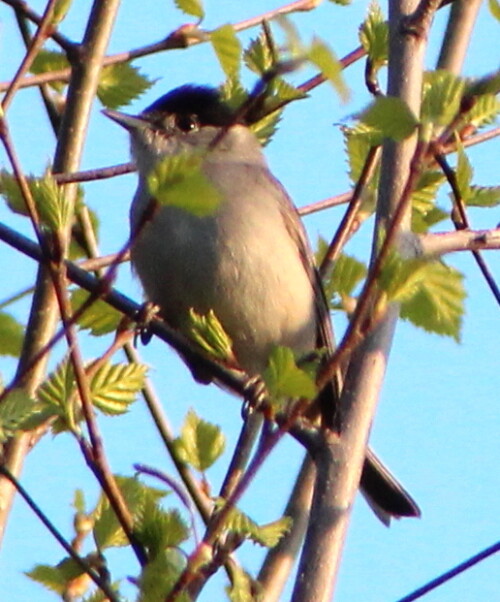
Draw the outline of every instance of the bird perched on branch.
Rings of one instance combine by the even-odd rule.
[[[147,299],[157,305],[168,324],[182,331],[187,328],[191,309],[202,316],[212,310],[231,339],[236,364],[250,375],[258,375],[265,369],[271,350],[277,346],[287,346],[299,355],[324,347],[333,350],[328,310],[306,235],[296,210],[286,191],[269,170],[260,145],[242,111],[235,111],[225,104],[216,89],[186,85],[163,96],[136,117],[110,110],[104,113],[129,131],[132,154],[137,166],[139,181],[130,212],[132,237],[131,257],[133,266],[143,285]],[[150,175],[166,157],[198,157],[202,175],[220,197],[214,209],[203,214],[168,204],[158,205],[152,197]],[[419,509],[409,495],[372,452],[368,450],[361,479],[361,489],[380,517],[387,523],[390,517],[419,516]]]

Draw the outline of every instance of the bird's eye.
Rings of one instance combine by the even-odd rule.
[[[184,132],[189,132],[199,128],[199,124],[198,120],[195,115],[189,114],[180,114],[176,116],[175,124],[177,128]]]

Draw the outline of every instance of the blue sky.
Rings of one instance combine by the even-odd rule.
[[[373,446],[409,489],[422,507],[422,520],[403,520],[388,530],[380,526],[361,499],[356,502],[339,581],[337,600],[393,601],[498,539],[498,505],[500,478],[497,466],[500,419],[497,400],[500,383],[498,344],[499,311],[470,256],[455,255],[448,262],[466,273],[469,296],[461,344],[420,331],[402,322],[398,327],[379,409],[372,433]],[[327,84],[312,92],[310,98],[287,108],[280,130],[265,151],[271,167],[299,206],[348,190],[348,182],[339,124],[370,101],[362,85],[362,64],[350,68],[344,75],[351,90],[351,101],[343,106]],[[91,506],[99,492],[69,434],[54,438],[46,437],[28,457],[22,483],[66,536],[71,537],[71,504],[74,488],[82,487]],[[236,438],[240,427],[240,401],[215,388],[196,385],[175,353],[155,340],[141,351],[173,427],[178,429],[188,408],[193,406],[201,416],[220,425],[228,437],[228,450]],[[36,598],[39,602],[52,601],[55,597],[21,574],[38,562],[57,563],[64,554],[18,498],[0,555],[0,591],[12,602]],[[125,418],[100,420],[113,471],[131,475],[133,462],[154,465],[173,473],[145,409],[137,402]],[[163,53],[135,62],[158,83],[127,110],[138,111],[172,87],[188,82],[218,85],[224,77],[211,50],[201,45],[188,50]],[[276,450],[241,504],[260,523],[275,519],[282,511],[289,483],[300,463],[301,449],[290,437]],[[52,157],[54,141],[34,90],[18,92],[8,116],[14,141],[26,172],[40,173]],[[123,2],[109,52],[116,52],[155,41],[190,19],[164,2]],[[128,208],[136,184],[134,175],[87,185],[86,201],[101,217],[101,252],[115,252],[127,240]],[[369,3],[359,1],[346,9],[330,3],[293,18],[306,41],[315,32],[328,42],[340,57],[357,46],[357,30]],[[497,555],[425,598],[431,602],[498,600],[499,559]],[[123,131],[100,115],[98,102],[94,108],[82,168],[91,168],[128,161],[128,142]],[[483,7],[463,73],[477,77],[497,68],[498,53],[492,51],[499,29]],[[0,4],[0,81],[10,78],[23,54],[9,9]],[[240,20],[279,6],[278,2],[255,0],[252,4],[207,2],[205,28]],[[31,282],[34,264],[0,245],[0,263],[6,296]],[[470,151],[477,184],[498,185],[499,141],[491,142]],[[304,220],[313,245],[319,234],[330,238],[343,212],[337,208]],[[70,37],[79,38],[89,2],[77,0],[62,30]],[[111,553],[113,577],[136,574],[137,567],[119,551]],[[448,11],[442,11],[435,23],[426,62],[432,68]],[[124,265],[116,286],[137,300],[141,298],[140,286]],[[500,222],[498,209],[470,213],[474,227],[490,227]],[[370,223],[347,250],[363,259],[369,247]],[[256,570],[263,551],[248,545],[239,555],[249,570]],[[29,225],[0,206],[0,219],[31,235]],[[108,341],[94,339],[84,343],[87,358],[100,354]],[[216,491],[223,476],[224,461],[208,472]],[[208,587],[201,600],[216,600],[223,576]],[[15,363],[8,359],[0,361],[4,381],[10,380]],[[498,282],[500,275],[498,252],[486,256]],[[27,305],[23,302],[14,310],[20,320],[25,320]],[[292,76],[294,83],[304,81],[311,73],[304,70]],[[257,34],[255,30],[242,34],[243,43]],[[342,319],[333,317],[337,330],[343,327]],[[40,12],[44,3],[35,1],[32,5]],[[446,194],[441,195],[441,205],[448,207]],[[1,166],[7,165],[4,154],[0,154]]]

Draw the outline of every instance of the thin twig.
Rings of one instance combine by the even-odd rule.
[[[463,562],[411,593],[398,600],[397,602],[412,602],[422,597],[426,594],[471,568],[475,565],[500,551],[500,542],[496,542],[496,543]]]
[[[452,219],[457,230],[470,229],[470,222],[468,218],[464,202],[457,179],[455,171],[450,166],[446,159],[442,154],[436,153],[434,157],[444,173],[451,188],[453,195],[454,203],[459,215],[459,219]],[[471,251],[476,262],[496,301],[500,306],[500,290],[484,258],[479,250],[475,249]]]
[[[342,249],[353,232],[355,221],[362,203],[362,196],[365,189],[372,178],[375,171],[380,153],[380,147],[370,147],[360,175],[353,192],[347,209],[327,250],[319,268],[320,277],[324,278],[334,262],[336,261]]]
[[[3,111],[5,113],[19,86],[20,82],[23,76],[29,69],[33,61],[45,42],[48,35],[52,20],[55,6],[58,0],[48,0],[45,10],[27,53],[18,68],[1,103]]]
[[[85,559],[80,556],[64,538],[47,516],[36,503],[27,491],[9,470],[0,463],[0,473],[11,482],[33,512],[62,547],[66,552],[76,563],[94,582],[102,591],[111,602],[120,602],[116,592],[111,589],[109,585],[88,563]]]

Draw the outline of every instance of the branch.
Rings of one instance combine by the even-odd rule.
[[[453,232],[448,232],[427,234],[411,235],[415,243],[414,248],[417,256],[431,257],[436,256],[442,256],[450,253],[464,251],[489,250],[500,250],[500,227],[488,230],[470,230],[466,229]]]
[[[397,317],[397,308],[390,308],[384,318],[373,331],[369,333],[351,357],[338,409],[341,425],[340,436],[325,431],[323,442],[313,454],[317,470],[317,475],[310,520],[292,599],[293,602],[326,602],[331,600],[353,502],[359,483],[370,427],[380,392]],[[402,23],[416,8],[416,0],[391,0],[389,4],[389,57],[388,94],[403,99],[415,114],[419,113],[426,36],[405,35],[401,28]],[[424,148],[416,148],[416,135],[399,143],[388,142],[384,145],[374,239],[374,255],[377,248],[378,230],[383,224],[388,225],[386,240],[392,228],[395,234],[409,228],[409,204],[406,198],[414,176],[410,164],[416,169]]]

